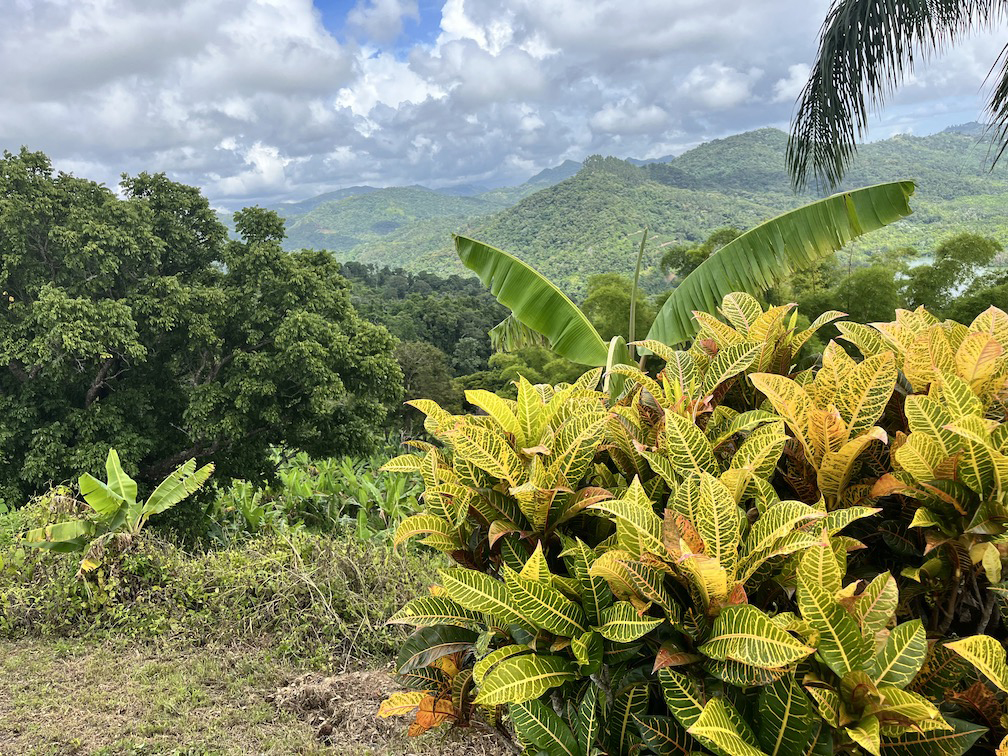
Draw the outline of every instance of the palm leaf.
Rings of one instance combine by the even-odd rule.
[[[914,64],[964,38],[977,27],[991,27],[1002,18],[1003,4],[989,0],[886,0],[840,0],[834,3],[822,29],[818,55],[799,100],[787,148],[787,165],[795,188],[805,186],[811,172],[817,181],[831,187],[840,182],[856,151],[856,142],[867,130],[869,114],[868,102],[877,107],[907,73],[912,73]],[[988,107],[996,140],[1004,150],[1008,117],[1008,87],[1003,73],[1000,81],[993,89]]]
[[[793,273],[836,251],[858,236],[884,226],[910,214],[908,199],[914,192],[914,182],[903,181],[882,184],[837,194],[785,213],[746,232],[713,254],[684,279],[665,302],[646,337],[672,346],[692,337],[698,331],[692,317],[694,310],[714,314],[726,294],[736,291],[758,294],[780,283]]]
[[[505,252],[468,238],[456,235],[454,241],[457,254],[464,265],[478,274],[483,283],[500,303],[509,308],[520,323],[547,338],[553,350],[562,357],[577,363],[594,366],[606,365],[608,347],[583,313],[563,292],[534,269]]]
[[[550,346],[547,338],[521,322],[512,313],[487,332],[494,352],[510,352],[533,346]]]

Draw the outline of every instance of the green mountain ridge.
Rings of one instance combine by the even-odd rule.
[[[631,272],[641,229],[649,228],[653,242],[645,256],[644,284],[652,291],[665,285],[657,268],[662,244],[700,240],[726,224],[746,228],[820,196],[810,191],[795,195],[785,169],[786,133],[769,127],[708,142],[666,161],[643,163],[593,156],[580,165],[572,161],[542,173],[522,186],[495,190],[471,197],[446,195],[416,187],[380,190],[318,205],[310,212],[288,221],[289,247],[311,246],[328,248],[341,259],[445,274],[465,272],[451,249],[451,233],[461,232],[502,248],[532,264],[575,295],[583,291],[588,276],[597,272]],[[852,260],[863,259],[874,251],[911,245],[926,256],[942,238],[959,231],[974,231],[1008,244],[1008,173],[1001,165],[993,172],[984,164],[989,154],[970,123],[925,137],[902,135],[863,145],[841,190],[907,178],[917,181],[912,216],[849,247]]]

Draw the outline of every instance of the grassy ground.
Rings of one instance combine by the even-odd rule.
[[[494,735],[474,731],[434,732],[412,743],[403,736],[405,721],[377,721],[373,714],[392,682],[385,670],[357,671],[326,679],[316,673],[306,674],[274,658],[268,649],[249,647],[183,647],[163,641],[108,641],[100,645],[64,640],[0,641],[0,754],[116,754],[368,754],[486,756],[508,753]]]

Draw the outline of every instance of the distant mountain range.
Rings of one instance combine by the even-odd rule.
[[[680,155],[648,161],[592,157],[581,163],[570,161],[541,172],[520,186],[482,191],[472,186],[433,190],[418,186],[390,188],[354,187],[275,208],[287,218],[288,248],[329,248],[338,258],[443,273],[463,271],[451,249],[451,233],[465,233],[502,248],[531,263],[575,294],[582,291],[590,274],[609,271],[630,272],[640,230],[647,226],[655,243],[649,249],[645,279],[652,289],[661,282],[657,269],[661,243],[699,240],[726,224],[745,228],[817,197],[814,193],[793,194],[785,168],[786,133],[775,129],[762,129],[708,142]],[[1008,243],[1008,172],[1000,165],[992,173],[986,164],[989,154],[979,124],[964,124],[924,138],[904,135],[862,146],[842,189],[908,178],[917,182],[913,216],[854,244],[851,253],[859,258],[883,247],[913,246],[926,255],[943,238],[962,229],[986,234]]]

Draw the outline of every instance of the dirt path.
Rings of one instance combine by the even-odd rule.
[[[374,720],[374,711],[393,683],[385,671],[354,672],[333,678],[304,674],[271,658],[268,650],[244,647],[180,648],[166,642],[126,641],[96,646],[78,642],[33,640],[0,643],[0,754],[181,754],[345,754],[405,756],[451,753],[455,756],[501,756],[512,753],[492,734],[463,731],[452,733],[433,732],[413,742],[403,736],[404,722]]]

